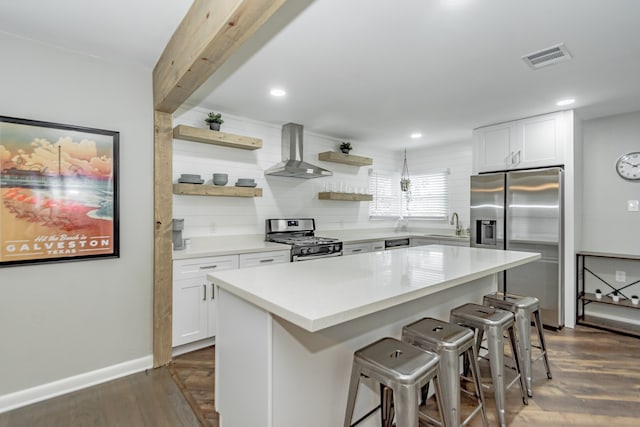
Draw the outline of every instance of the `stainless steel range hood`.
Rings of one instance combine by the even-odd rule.
[[[332,176],[332,172],[327,170],[303,161],[303,126],[295,123],[286,123],[282,129],[282,161],[265,171],[265,175],[269,175],[308,179],[321,177]],[[297,154],[299,151],[299,158]]]

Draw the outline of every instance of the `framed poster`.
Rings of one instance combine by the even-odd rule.
[[[119,257],[118,160],[119,132],[0,116],[0,267],[33,263],[57,262]]]

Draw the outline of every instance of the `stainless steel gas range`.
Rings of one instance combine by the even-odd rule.
[[[342,255],[342,242],[334,238],[319,237],[315,235],[315,219],[305,218],[303,219],[266,219],[266,225],[265,240],[268,241],[291,245],[291,262],[302,261],[322,258],[340,256]]]

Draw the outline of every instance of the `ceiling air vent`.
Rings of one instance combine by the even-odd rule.
[[[561,62],[570,60],[572,57],[565,45],[563,43],[523,56],[522,58],[527,65],[533,69],[537,69],[543,67]]]

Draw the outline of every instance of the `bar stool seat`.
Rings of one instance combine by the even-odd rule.
[[[506,426],[506,416],[505,391],[519,380],[523,403],[528,404],[525,382],[520,370],[521,361],[518,353],[514,328],[514,316],[511,312],[504,310],[472,303],[468,303],[450,310],[450,322],[474,329],[476,333],[476,351],[479,353],[483,337],[486,333],[487,339],[488,355],[498,419],[500,426]],[[508,332],[516,375],[511,383],[505,384],[504,332]]]
[[[520,354],[522,357],[522,368],[529,398],[533,396],[532,387],[532,346],[538,348],[541,352],[541,358],[543,359],[548,379],[552,379],[548,358],[542,323],[541,323],[539,307],[539,300],[534,297],[524,296],[508,293],[497,292],[483,296],[483,305],[498,308],[512,312],[515,316],[516,334]],[[537,330],[539,346],[533,346],[531,340],[531,333],[530,329],[532,316]]]
[[[393,338],[386,337],[358,350],[354,354],[352,370],[348,393],[344,427],[351,426],[359,386],[362,379],[367,378],[376,382],[380,385],[381,393],[381,420],[384,427],[392,427],[394,414],[397,427],[418,427],[420,417],[438,425],[443,425],[440,421],[419,413],[420,397],[421,389],[433,379],[439,416],[443,413],[441,405],[442,399],[440,385],[438,378],[439,368],[439,358],[437,354],[423,350]],[[389,403],[392,396],[393,404]]]
[[[442,389],[445,426],[451,427],[467,425],[479,411],[482,415],[484,426],[488,427],[484,398],[481,384],[473,330],[433,318],[424,318],[403,327],[402,334],[402,340],[419,348],[437,353],[440,358],[440,371],[439,376]],[[465,358],[471,369],[472,378],[471,379],[474,384],[474,394],[460,387],[461,370],[460,355]],[[460,400],[461,392],[467,393],[475,398],[477,402],[476,408],[461,422],[461,407]]]

